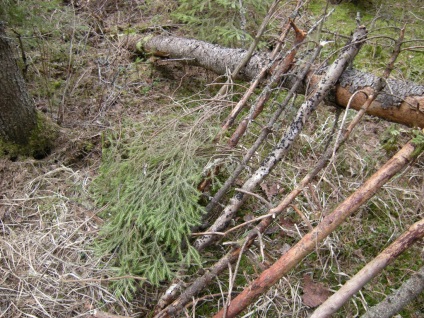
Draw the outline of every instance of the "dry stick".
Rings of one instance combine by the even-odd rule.
[[[266,127],[263,128],[260,134],[255,142],[243,157],[241,162],[236,168],[232,174],[230,178],[227,179],[208,204],[205,209],[208,215],[210,213],[223,197],[242,171],[245,169],[245,165],[249,162],[250,158],[252,157],[271,131],[274,124],[278,119],[283,111],[284,107],[288,104],[294,95],[295,95],[298,88],[302,83],[304,78],[308,74],[312,64],[319,54],[323,46],[319,45],[313,55],[310,61],[308,61],[301,72],[297,77],[296,81],[277,110],[274,113],[268,122]]]
[[[418,240],[424,236],[424,218],[414,224],[395,241],[375,258],[364,267],[348,281],[335,293],[317,308],[309,318],[321,318],[328,317],[335,312],[352,296],[356,293],[367,283],[376,276],[387,266],[391,263],[403,252]]]
[[[231,147],[235,147],[241,137],[245,132],[249,123],[261,113],[265,104],[270,97],[272,90],[272,86],[279,81],[280,81],[282,76],[289,71],[291,67],[299,46],[303,43],[305,38],[315,30],[334,10],[331,11],[318,20],[306,33],[294,24],[294,20],[290,19],[287,28],[293,27],[295,34],[295,41],[292,49],[288,51],[283,59],[276,66],[274,60],[269,67],[262,68],[259,78],[260,80],[270,68],[273,74],[269,82],[255,102],[246,118],[242,120],[227,144]],[[245,105],[248,99],[259,81],[257,78],[242,98],[227,119],[220,132],[219,137],[232,125],[236,117]],[[277,52],[274,50],[272,57],[277,58],[273,55]],[[297,9],[301,7],[299,4]],[[297,10],[295,14],[297,16]]]
[[[332,10],[315,23],[306,34],[294,24],[294,18],[298,15],[298,11],[303,4],[302,0],[298,2],[297,6],[280,38],[278,43],[271,56],[271,62],[262,69],[242,98],[237,104],[234,109],[225,121],[220,131],[214,139],[217,142],[234,121],[236,117],[245,106],[249,98],[261,80],[269,70],[273,74],[267,85],[262,91],[260,95],[252,106],[248,116],[242,120],[231,137],[228,142],[229,148],[234,148],[247,129],[248,124],[259,115],[270,96],[272,91],[272,86],[275,85],[290,68],[299,47],[308,34],[314,31],[334,10]],[[277,63],[278,59],[277,54],[285,37],[292,26],[296,33],[295,42],[293,48],[287,52],[281,60]],[[206,211],[210,212],[216,204],[222,197],[231,185],[228,181],[219,193],[218,192],[212,200],[211,204],[207,207]],[[202,180],[197,189],[203,192],[206,187],[210,184],[211,180],[210,178],[211,172],[209,172],[207,177]],[[219,172],[220,166],[214,168],[216,174]],[[237,177],[239,173],[233,175],[233,180]]]
[[[247,233],[245,243],[241,244],[247,248],[253,243],[259,233],[264,233],[269,226],[276,215],[283,213],[294,200],[303,190],[317,175],[325,166],[333,155],[333,150],[328,148],[313,170],[306,175],[299,183],[298,187],[290,192],[278,206],[270,210],[267,214],[236,226],[224,233],[224,236],[233,231],[249,224],[262,220],[255,228]],[[168,308],[169,312],[177,312],[199,292],[218,275],[227,268],[228,264],[236,261],[243,250],[239,247],[235,247],[211,267],[207,271],[204,275],[196,279],[186,291],[182,293],[179,299]],[[344,144],[349,137],[354,128],[366,112],[368,108],[383,88],[382,84],[375,88],[375,93],[370,94],[361,109],[353,119],[348,127],[343,133],[342,137],[337,141],[334,147],[337,151],[340,146]],[[393,65],[395,58],[392,57],[384,74],[385,78],[388,77]]]
[[[370,308],[361,318],[387,318],[392,317],[396,314],[406,305],[418,296],[419,296],[424,289],[424,266],[419,269],[419,271],[413,275],[406,281],[394,292],[381,302],[375,306]]]
[[[357,274],[353,277],[338,291],[317,308],[312,315],[311,318],[326,317],[334,312],[339,308],[370,279],[375,276],[395,258],[406,249],[410,246],[409,245],[399,246],[399,241],[403,241],[404,236],[410,234],[412,228],[411,226],[410,230],[403,235],[387,249],[385,250]],[[400,53],[405,33],[405,28],[402,28],[391,57],[383,74],[383,78],[387,79],[394,67],[395,62]],[[382,89],[383,85],[380,85],[380,90]],[[424,222],[422,219],[420,222]]]
[[[252,83],[249,88],[244,94],[225,121],[224,125],[223,125],[218,137],[222,135],[233,123],[236,117],[245,106],[248,100],[251,96],[256,88],[267,73],[275,67],[275,63],[277,62],[279,50],[283,41],[284,41],[291,27],[295,30],[296,36],[294,45],[294,49],[289,52],[284,59],[283,66],[277,67],[282,70],[281,74],[286,73],[290,67],[293,60],[297,52],[297,46],[303,41],[307,34],[297,28],[294,23],[294,19],[297,15],[297,7],[295,13],[293,14],[294,18],[290,18],[278,41],[278,43],[276,47],[273,51],[270,58],[272,61],[269,65],[265,66],[256,77]]]
[[[341,54],[333,63],[329,68],[326,75],[321,79],[314,93],[306,102],[302,104],[295,118],[280,141],[274,149],[261,164],[261,165],[243,185],[241,189],[251,192],[271,171],[287,152],[295,139],[301,131],[309,116],[328,93],[332,89],[347,66],[358,52],[363,43],[367,33],[365,27],[360,27],[354,32],[351,43],[342,50]],[[232,197],[220,216],[208,230],[208,232],[219,232],[229,223],[243,203],[246,197],[243,193],[239,193]],[[194,243],[195,249],[201,250],[215,241],[216,237],[210,235],[206,235],[197,239]],[[321,43],[318,47],[322,47]]]
[[[239,125],[229,140],[228,144],[231,148],[235,147],[241,137],[245,132],[249,123],[258,116],[262,110],[264,105],[268,100],[272,91],[270,87],[279,81],[284,73],[287,72],[299,46],[301,45],[305,37],[316,29],[318,25],[324,21],[334,10],[331,10],[328,14],[324,16],[313,25],[306,34],[301,30],[291,21],[288,25],[293,27],[296,33],[296,45],[286,53],[284,58],[278,64],[269,82],[253,105],[249,115],[245,119],[241,121]],[[279,108],[268,123],[266,128],[262,131],[255,144],[246,155],[243,159],[242,163],[236,169],[231,176],[214,196],[206,208],[206,217],[210,213],[222,198],[234,181],[243,170],[245,165],[266,137],[271,131],[270,129],[281,114],[282,108],[286,106],[307,74],[311,64],[315,60],[315,56],[306,65],[305,72],[299,71],[302,75],[296,77],[296,80],[285,99],[281,104]],[[198,189],[202,192],[210,182],[210,178],[204,180],[199,184]],[[218,140],[227,127],[224,126],[229,123],[227,118],[227,122],[223,127],[220,133],[215,137],[215,141]],[[266,72],[271,67],[275,66],[274,60],[269,65],[263,68],[261,72]],[[217,173],[219,170],[219,165],[214,169]]]
[[[300,45],[306,37],[307,33],[300,29],[290,20],[290,25],[295,31],[296,37],[293,49],[288,52],[282,61],[276,66],[276,70],[267,86],[264,88],[254,104],[246,118],[241,121],[238,127],[230,139],[228,143],[230,147],[234,148],[241,137],[245,132],[249,123],[259,115],[262,111],[266,102],[268,101],[271,96],[273,86],[290,70],[298,49]],[[245,101],[242,103],[238,103],[227,119],[220,132],[220,136],[233,124],[236,117],[245,105]]]
[[[227,310],[227,318],[235,317],[239,313],[249,306],[255,299],[267,290],[281,278],[297,265],[300,261],[315,249],[317,244],[321,242],[337,228],[349,216],[368,200],[392,177],[410,162],[410,161],[419,154],[414,153],[417,147],[412,142],[408,142],[404,147],[383,166],[360,187],[348,198],[342,203],[330,214],[325,217],[319,225],[315,227],[313,231],[307,234],[295,245],[270,267],[266,270],[254,281],[247,287],[233,300]],[[222,309],[213,318],[221,318],[223,313]]]
[[[222,97],[228,88],[228,84],[232,79],[236,77],[241,70],[249,61],[255,49],[269,22],[277,7],[281,0],[274,0],[269,9],[267,14],[258,30],[253,42],[251,44],[246,54],[242,60],[233,71],[226,83],[226,84],[222,86],[218,93],[215,95],[214,100]],[[175,299],[179,290],[181,283],[174,281],[168,289],[164,293],[159,300],[156,306],[155,310],[156,312],[164,308]],[[202,180],[198,186],[199,191],[203,191],[209,183],[208,179]],[[182,273],[183,269],[178,272]]]
[[[261,100],[261,96],[267,91],[271,92],[270,86],[274,84],[277,80],[281,79],[282,75],[287,72],[297,51],[298,46],[295,44],[293,48],[286,53],[284,57],[280,60],[277,54],[290,29],[291,26],[294,25],[293,20],[289,20],[279,39],[276,47],[271,54],[271,62],[264,66],[255,78],[253,82],[243,96],[238,102],[231,113],[228,116],[220,130],[214,139],[214,142],[218,142],[224,134],[233,123],[236,117],[244,107],[256,88],[267,73],[271,71],[273,74],[269,82],[262,92],[258,99],[263,105],[266,101],[265,99]],[[247,126],[247,121],[242,121],[239,126],[233,134],[228,143],[231,148],[235,147],[239,139],[246,130]],[[202,192],[211,182],[211,172],[209,172],[206,178],[203,179],[198,186],[198,190]],[[219,173],[220,165],[214,167],[215,175]],[[256,101],[253,107],[259,108],[261,106],[256,106],[257,102]],[[297,17],[297,10],[292,16]],[[272,72],[272,69],[276,69],[278,71]],[[288,65],[285,68],[284,65]]]
[[[325,81],[318,86],[317,93],[304,104],[302,106],[295,121],[285,136],[280,142],[280,146],[275,149],[263,166],[256,175],[262,178],[267,174],[262,173],[264,167],[269,172],[273,167],[283,156],[294,139],[300,131],[309,115],[317,105],[324,97],[330,88],[334,85],[345,68],[359,49],[366,34],[365,28],[361,28],[354,34],[353,41],[353,45],[347,47],[342,54],[342,58],[337,59],[330,70],[332,70],[332,76],[336,75],[336,78],[325,76]],[[224,211],[224,218],[231,218],[243,202],[243,194],[240,194],[233,198],[233,204],[228,206]],[[244,165],[250,158],[270,131],[264,129],[262,135],[257,141],[243,159],[243,165],[239,165],[239,171],[237,175],[244,169]],[[216,237],[212,235],[207,235],[195,241],[195,246],[199,251],[212,242]],[[301,77],[292,88],[286,98],[287,103],[295,92],[303,77],[309,70],[309,63],[305,68],[305,72],[303,72]],[[165,316],[170,313],[181,310],[178,304],[174,304],[169,309],[158,313],[157,317]],[[229,183],[226,189],[224,185],[217,194],[221,191],[221,195],[217,200],[217,195],[213,198],[217,201],[212,200],[207,209],[214,203],[218,201],[224,194],[233,181],[229,178],[225,184]],[[320,44],[313,59],[318,55],[322,47]],[[254,184],[252,188],[261,181],[254,177]],[[282,109],[279,114],[274,114],[273,119],[275,121],[281,113]],[[243,190],[250,192],[251,188],[243,186]],[[220,229],[212,229],[207,232],[216,232]],[[273,164],[266,166],[266,162]],[[251,177],[247,182],[252,181]],[[235,209],[235,205],[238,205]]]
[[[186,289],[181,294],[173,303],[160,312],[155,315],[154,318],[163,318],[172,316],[182,311],[185,305],[193,300],[193,297],[203,290],[205,286],[215,278],[218,274],[227,269],[229,264],[234,263],[238,258],[240,254],[238,248],[229,253],[223,258],[222,258],[210,269],[205,272],[203,276],[199,278]]]
[[[379,92],[384,88],[380,85],[376,90],[375,94],[370,94],[361,109],[352,120],[348,127],[345,129],[341,138],[337,140],[333,148],[328,148],[313,169],[300,181],[298,186],[294,189],[281,201],[277,207],[270,209],[268,213],[252,220],[247,221],[232,228],[223,233],[223,237],[234,231],[249,224],[262,220],[260,224],[256,227],[263,232],[270,224],[276,215],[280,214],[286,210],[294,200],[303,190],[318,174],[328,163],[333,156],[334,153],[346,142],[354,128],[357,125],[364,115],[369,107],[376,98]],[[247,236],[249,240],[253,240],[256,237],[250,237],[250,232]]]
[[[241,70],[249,61],[258,43],[268,24],[278,5],[281,0],[274,0],[269,9],[268,12],[259,28],[257,33],[246,54],[242,60],[233,71],[230,76],[226,83],[227,84],[234,78],[236,77]],[[223,96],[229,85],[223,85],[215,97],[216,98]]]
[[[348,139],[353,129],[358,123],[366,112],[379,93],[379,92],[383,90],[385,83],[381,81],[375,84],[374,92],[370,93],[366,101],[345,131],[341,139],[337,139],[334,146],[334,149],[328,148],[313,170],[306,175],[300,182],[298,187],[290,192],[277,207],[269,211],[268,215],[260,217],[263,219],[259,225],[258,224],[254,231],[250,231],[247,235],[246,240],[253,242],[256,237],[256,232],[261,232],[262,234],[271,223],[274,217],[287,209],[287,208],[302,191],[305,186],[309,184],[312,179],[322,170],[333,156],[334,152],[338,150],[341,145]],[[399,38],[396,43],[394,51],[389,61],[383,74],[383,80],[387,79],[393,69],[394,63],[400,52],[400,48],[402,44],[404,33],[404,29],[402,29]],[[236,254],[236,249],[227,255],[227,259],[230,261],[234,258],[233,254]],[[226,232],[226,234],[244,225],[249,222],[237,226]]]
[[[278,80],[283,76],[281,75],[288,71],[289,67],[284,67],[283,65],[291,66],[292,59],[289,58],[293,55],[292,53],[297,51],[298,46],[295,46],[286,53],[283,59],[279,61],[279,57],[273,55],[271,62],[264,66],[251,85],[236,105],[233,110],[224,122],[220,130],[214,138],[214,142],[217,143],[228,129],[233,123],[236,117],[245,106],[247,102],[254,90],[266,74],[273,68],[277,70],[273,74],[269,82],[260,95],[257,100],[263,103],[268,99],[262,98],[265,91],[269,92],[269,96],[271,92],[271,86]],[[229,148],[234,148],[238,142],[239,138],[243,135],[247,128],[247,123],[244,119],[240,124],[227,144],[231,147]],[[211,182],[211,177],[212,172],[209,172],[207,176],[202,180],[198,186],[198,190],[202,192]],[[219,173],[221,165],[218,165],[213,168],[215,175]],[[254,107],[259,108],[258,102],[255,102],[252,108]],[[285,33],[279,38],[284,40],[286,33]],[[280,71],[285,68],[284,72]],[[287,25],[290,27],[290,23]]]

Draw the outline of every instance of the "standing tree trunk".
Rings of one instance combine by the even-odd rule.
[[[37,122],[37,116],[35,107],[33,101],[27,91],[26,85],[20,70],[13,56],[13,52],[5,32],[4,24],[0,21],[0,112],[0,138],[7,142],[13,143],[21,145],[25,145],[29,142],[29,138],[32,131],[36,126]]]
[[[32,156],[37,159],[41,159],[48,155],[53,147],[54,141],[58,136],[58,127],[48,118],[37,112],[34,103],[27,90],[26,84],[19,68],[13,56],[13,51],[5,32],[4,24],[0,21],[0,129],[0,157],[6,155],[10,158],[16,158],[20,155],[28,156]]]

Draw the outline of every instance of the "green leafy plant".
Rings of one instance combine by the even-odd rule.
[[[209,0],[183,0],[172,15],[174,19],[187,25],[187,31],[190,32],[195,36],[203,40],[227,46],[238,47],[250,42],[259,25],[266,14],[270,4],[272,1],[268,0],[264,1],[246,0],[242,1],[226,0],[213,1]]]
[[[193,121],[195,116],[176,119],[167,116],[167,118],[152,116],[141,124],[127,123],[120,133],[112,132],[105,137],[102,162],[98,176],[93,183],[93,191],[99,206],[106,206],[103,216],[107,221],[97,242],[97,249],[103,255],[113,256],[116,261],[113,265],[116,276],[136,275],[144,277],[151,284],[158,285],[161,281],[171,279],[181,265],[200,264],[200,257],[197,252],[187,241],[192,227],[199,224],[204,209],[199,203],[199,194],[197,187],[208,159],[207,138],[211,135],[203,129],[193,130]],[[130,297],[135,291],[137,287],[135,279],[124,279],[113,283],[116,293]],[[165,128],[158,128],[161,122],[172,122]]]
[[[393,124],[383,133],[381,139],[380,138],[381,147],[388,153],[390,153],[398,150],[401,145],[400,146],[400,141],[401,133],[404,131],[400,129],[398,125]]]
[[[415,156],[419,155],[420,153],[424,151],[424,129],[420,130],[419,129],[415,129],[412,131],[413,137],[412,142],[415,144],[416,148],[413,154]]]

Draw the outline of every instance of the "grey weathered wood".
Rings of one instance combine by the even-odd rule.
[[[170,36],[154,36],[142,40],[137,46],[152,54],[166,58],[183,60],[187,64],[200,66],[219,74],[226,74],[234,69],[246,54],[246,50],[227,48],[201,41]],[[367,110],[368,114],[380,117],[386,120],[403,124],[409,126],[416,126],[424,128],[424,86],[405,81],[390,79],[380,96]],[[339,81],[325,99],[326,103],[346,107],[347,103],[353,92],[361,89],[366,92],[374,87],[374,83],[382,80],[373,74],[351,69],[342,74]],[[237,79],[251,80],[270,60],[270,54],[262,52],[254,53],[249,63],[239,72]],[[351,104],[351,108],[359,110],[366,98],[363,94],[357,94]],[[315,84],[319,82],[321,76],[311,71],[304,83]],[[286,87],[290,88],[294,80],[289,78],[283,83]],[[304,85],[298,92],[307,93],[305,88],[313,86]]]

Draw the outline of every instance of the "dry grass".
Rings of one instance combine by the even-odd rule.
[[[150,7],[142,1],[132,0],[123,5],[121,1],[82,1],[79,7],[64,7],[48,14],[44,18],[53,21],[71,21],[63,31],[63,37],[42,38],[29,54],[31,87],[38,108],[45,110],[54,120],[63,111],[62,139],[52,155],[40,161],[28,159],[15,162],[0,160],[0,317],[88,317],[93,309],[131,316],[145,316],[160,292],[144,285],[134,303],[115,297],[107,288],[112,275],[108,269],[109,259],[95,255],[91,247],[103,222],[97,215],[100,211],[92,203],[88,189],[100,163],[102,131],[112,128],[119,132],[124,118],[142,121],[146,113],[166,111],[162,106],[165,102],[184,109],[186,103],[177,97],[192,95],[214,79],[190,68],[175,66],[157,72],[145,61],[136,62],[129,52],[123,48],[127,33],[138,32],[148,27],[161,31],[160,14],[171,9],[164,2],[154,1]],[[338,231],[326,240],[304,262],[258,300],[245,314],[260,317],[306,317],[311,310],[302,303],[303,274],[312,272],[314,280],[324,282],[332,292],[411,224],[424,215],[424,160],[422,155],[413,165],[389,183],[366,205],[362,208]],[[271,263],[308,231],[308,223],[315,225],[389,157],[380,147],[380,137],[390,124],[368,118],[357,129],[350,142],[337,154],[334,162],[295,203],[308,222],[293,210],[288,210],[283,222],[276,222],[258,245],[251,248],[240,264],[233,291],[238,291],[261,272],[262,254],[260,244],[265,248],[267,261]],[[286,192],[296,186],[298,181],[319,159],[332,129],[335,114],[323,106],[317,112],[287,158],[267,179],[268,184],[277,183]],[[349,303],[341,312],[340,317],[350,317],[381,298],[421,264],[422,241]],[[257,124],[228,160],[224,171],[229,173],[238,155],[242,156],[266,119],[258,119]],[[224,302],[217,296],[195,304],[196,316],[207,316]],[[276,141],[287,122],[283,121],[265,146],[258,151],[249,168],[254,169],[265,153]],[[205,293],[216,294],[225,293],[230,278],[225,274]],[[263,205],[250,198],[242,214],[257,214],[263,211]],[[411,317],[421,310],[417,303],[409,311]],[[284,195],[280,193],[270,200],[275,204]],[[207,255],[206,261],[215,261],[216,255]],[[403,133],[399,145],[409,138]],[[258,194],[266,198],[265,193],[258,188]],[[59,82],[56,88],[48,83]]]
[[[128,305],[114,297],[107,289],[102,281],[103,277],[108,277],[108,272],[104,268],[107,262],[94,255],[89,247],[97,232],[101,222],[87,200],[86,193],[90,170],[74,170],[68,167],[56,165],[50,165],[29,160],[22,162],[2,162],[2,176],[21,178],[14,188],[4,193],[1,202],[0,277],[1,275],[0,302],[1,313],[7,317],[71,317],[81,316],[96,308],[101,308],[111,311],[127,312]]]

